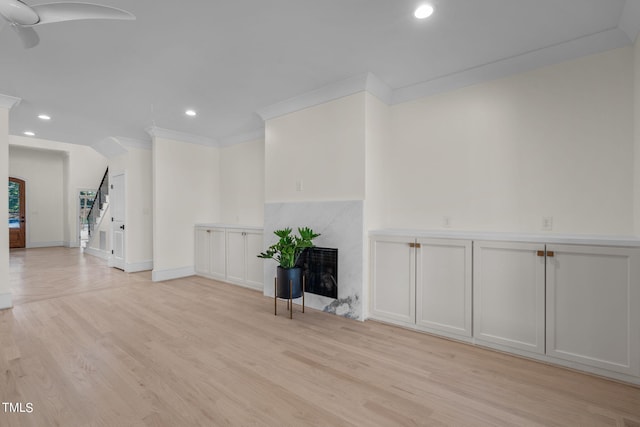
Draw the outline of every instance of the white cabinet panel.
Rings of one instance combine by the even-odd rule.
[[[210,274],[210,230],[203,228],[195,228],[195,272],[199,274]]]
[[[245,240],[245,232],[241,230],[227,230],[227,244],[226,248],[227,254],[227,265],[226,263],[227,280],[236,283],[242,283],[245,279],[245,263],[246,259]]]
[[[559,358],[632,375],[640,375],[640,279],[639,268],[640,258],[638,249],[607,247],[560,245],[548,245],[547,253],[547,354]]]
[[[456,240],[418,239],[419,246],[416,250],[417,257],[416,298],[416,324],[429,330],[446,332],[471,338],[472,330],[472,242],[467,240]]]
[[[246,283],[247,285],[256,289],[262,290],[264,285],[264,260],[257,257],[258,254],[264,251],[263,238],[263,233],[255,231],[247,231],[246,238]]]
[[[545,347],[545,256],[538,256],[538,251],[544,251],[544,245],[527,243],[487,242],[474,242],[474,277],[473,281],[474,337],[479,341],[484,341],[544,355]]]
[[[371,315],[375,318],[408,324],[415,324],[415,248],[409,246],[415,244],[415,240],[410,241],[406,238],[384,237],[371,240]]]
[[[226,276],[226,270],[225,266],[226,262],[226,256],[225,243],[226,239],[225,234],[226,234],[224,229],[215,228],[210,230],[210,276],[219,279],[224,280]]]

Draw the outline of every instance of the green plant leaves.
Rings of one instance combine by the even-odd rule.
[[[279,237],[279,241],[270,247],[264,252],[257,255],[260,258],[269,259],[273,259],[277,261],[282,268],[291,268],[295,267],[297,261],[302,252],[305,248],[314,247],[312,240],[321,235],[306,227],[298,228],[298,236],[292,235],[292,228],[287,228],[274,231],[274,234]]]

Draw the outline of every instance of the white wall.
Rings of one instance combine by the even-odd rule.
[[[450,217],[453,229],[540,232],[543,216],[553,216],[553,233],[633,234],[633,144],[632,48],[622,48],[448,93],[392,106],[392,138],[386,145],[383,194],[385,205],[383,227],[429,229],[442,227],[444,216]]]
[[[364,200],[365,190],[365,126],[364,92],[363,92],[266,121],[265,174],[265,202],[283,202],[341,200]],[[297,191],[297,181],[302,181],[302,191]]]
[[[634,230],[636,236],[640,236],[640,37],[635,41],[634,50]]]
[[[220,217],[219,149],[157,137],[154,137],[152,158],[153,174],[153,280],[164,280],[194,274],[194,224],[218,222]]]
[[[62,164],[63,168],[62,173],[59,177],[62,181],[63,189],[62,197],[63,201],[63,221],[60,225],[63,236],[62,240],[65,246],[75,247],[79,246],[79,205],[78,196],[80,190],[95,189],[100,183],[108,164],[107,159],[92,148],[87,146],[11,135],[8,140],[12,147],[17,147],[53,151],[60,153],[63,159]]]
[[[220,149],[220,175],[221,189],[220,193],[221,219],[222,223],[262,226],[264,222],[265,167],[265,141],[261,139],[231,146]]]
[[[153,226],[152,203],[153,190],[152,179],[152,150],[129,147],[126,153],[110,160],[110,175],[113,176],[125,173],[125,214],[126,224],[125,247],[125,271],[139,271],[151,269],[153,264]]]
[[[25,180],[26,248],[37,247],[62,246],[64,242],[63,223],[64,219],[63,172],[64,152],[28,148],[20,146],[9,146],[9,176]]]
[[[8,308],[12,306],[12,300],[9,285],[9,247],[8,218],[8,185],[0,186],[0,217],[5,226],[0,228],[0,309]],[[0,176],[8,177],[9,173],[8,164],[9,151],[8,153],[9,139],[9,109],[0,106]]]

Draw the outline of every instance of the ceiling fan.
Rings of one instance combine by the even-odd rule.
[[[62,2],[30,6],[19,0],[0,0],[0,17],[7,21],[21,40],[25,48],[31,48],[39,44],[39,37],[33,27],[38,25],[75,20],[100,19],[119,20],[136,20],[135,16],[127,11],[111,7],[87,3]],[[0,27],[3,23],[0,18]]]

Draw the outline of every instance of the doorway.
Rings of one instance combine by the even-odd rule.
[[[126,240],[125,230],[125,174],[114,175],[110,180],[111,184],[109,192],[110,205],[112,220],[112,256],[111,258],[112,266],[125,271],[125,238]]]
[[[89,220],[88,216],[92,208],[97,193],[96,190],[79,190],[79,219],[78,223],[79,225],[79,244],[81,248],[86,248],[89,240]]]
[[[8,188],[9,198],[8,203],[9,207],[8,214],[9,238],[9,248],[25,248],[26,244],[26,230],[25,207],[25,194],[26,188],[25,181],[17,178],[9,177]]]

